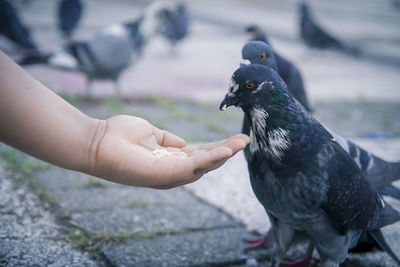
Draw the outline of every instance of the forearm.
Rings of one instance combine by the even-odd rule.
[[[0,51],[0,140],[36,157],[65,168],[85,171],[89,169],[91,158],[90,153],[94,154],[92,150],[96,139],[94,136],[104,128],[104,122],[93,119],[85,115],[33,78],[7,57]]]

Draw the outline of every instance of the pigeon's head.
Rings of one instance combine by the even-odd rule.
[[[251,24],[253,25],[250,25],[245,28],[245,32],[249,34],[258,34],[262,32],[259,26],[257,25]]]
[[[164,1],[158,1],[151,4],[145,9],[143,17],[144,18],[143,25],[144,34],[147,36],[151,35],[158,31],[161,27],[163,25],[170,20],[176,15],[176,8],[174,4],[170,2]]]
[[[252,24],[252,25],[247,26],[244,31],[248,37],[248,40],[253,40],[262,41],[268,43],[269,43],[268,39],[261,28],[257,25]]]
[[[306,17],[310,16],[309,8],[307,4],[304,2],[300,2],[299,5],[298,10],[299,8],[300,17]]]
[[[251,63],[252,64],[259,64],[264,65],[273,69],[277,71],[277,66],[274,54],[271,46],[265,43],[266,42],[256,41],[251,41],[247,43],[246,43],[242,49],[242,57],[243,61],[246,61]]]
[[[256,105],[272,103],[276,103],[280,101],[280,98],[284,98],[283,94],[278,91],[282,90],[287,93],[287,89],[279,75],[276,71],[271,68],[258,64],[251,64],[242,66],[234,72],[231,79],[228,93],[226,94],[224,99],[220,105],[220,110],[224,110],[228,107],[233,105],[240,107],[244,110],[247,110]]]

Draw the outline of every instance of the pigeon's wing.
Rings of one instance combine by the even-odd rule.
[[[390,196],[395,198],[400,199],[400,189],[399,189],[391,184],[394,181],[400,179],[400,162],[389,162],[382,159],[365,150],[354,143],[348,140],[337,134],[328,127],[323,125],[325,129],[329,132],[343,149],[352,157],[354,161],[360,169],[362,173],[365,177],[377,190],[381,194]]]
[[[132,49],[131,45],[130,40],[126,31],[121,27],[120,29],[116,28],[115,32],[110,31],[110,32],[105,31],[97,33],[88,43],[88,45],[95,59],[97,67],[104,72],[114,73],[118,73],[126,68],[130,64],[132,56]]]
[[[325,172],[329,188],[326,201],[321,205],[321,209],[326,213],[332,223],[340,234],[346,234],[349,229],[365,229],[376,216],[376,212],[379,207],[383,207],[383,201],[376,191],[366,179],[362,175],[360,170],[349,155],[334,141],[330,141],[328,144],[324,145],[319,154],[320,166]]]

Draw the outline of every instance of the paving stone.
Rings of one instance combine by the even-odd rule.
[[[103,249],[103,252],[112,263],[117,266],[208,266],[213,265],[228,266],[236,262],[245,261],[244,246],[242,239],[248,233],[242,228],[231,228],[227,229],[222,229],[189,233],[178,235],[169,235],[147,240],[137,241],[130,241],[112,245]],[[260,250],[258,256],[265,254],[265,250]]]
[[[182,188],[178,188],[167,190],[158,190],[143,188],[131,187],[119,185],[103,181],[101,179],[92,177],[88,178],[86,174],[55,168],[54,169],[40,173],[40,180],[42,184],[48,191],[48,192],[63,209],[70,212],[79,212],[120,208],[145,207],[155,205],[178,205],[182,204],[189,205],[194,205],[197,201],[192,197]]]
[[[75,213],[71,215],[71,221],[75,224],[91,232],[95,232],[100,233],[104,232],[109,233],[116,233],[124,230],[133,232],[144,231],[148,232],[162,230],[170,230],[176,232],[197,229],[207,229],[219,227],[231,227],[237,225],[231,218],[220,211],[208,205],[198,202],[191,205],[177,205],[179,206],[164,205],[152,206],[140,208],[122,209],[116,209],[112,211],[103,211]]]
[[[74,171],[66,170],[58,167],[52,166],[51,168],[38,172],[37,177],[38,175],[39,179],[48,190],[67,189],[77,189],[87,187],[91,185],[90,179],[94,179],[98,181],[98,185],[109,186],[107,187],[116,186],[121,186],[114,183],[109,182],[101,179],[92,177],[86,174]]]
[[[47,211],[43,209],[38,198],[23,187],[16,188],[12,183],[0,169],[0,266],[98,266],[99,264],[89,254],[76,249],[68,242],[64,240],[54,217]]]
[[[32,235],[33,236],[22,239],[4,238],[0,240],[0,266],[101,266],[93,260],[89,254],[77,251],[71,247],[71,244],[62,241],[58,241],[46,238],[39,237]]]

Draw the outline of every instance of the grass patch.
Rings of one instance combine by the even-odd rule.
[[[79,229],[74,227],[73,227],[68,230],[67,239],[69,241],[81,248],[91,251],[98,249],[99,247],[108,245],[114,243],[121,243],[130,240],[142,240],[155,238],[164,235],[173,234],[174,232],[170,230],[162,229],[158,228],[147,232],[136,232],[125,230],[119,232],[113,233],[102,233],[90,234]]]
[[[90,176],[88,179],[88,184],[92,187],[94,187],[103,188],[108,186],[104,183],[98,178],[92,177]]]
[[[12,173],[14,181],[20,185],[25,184],[38,196],[42,203],[45,208],[49,208],[50,205],[54,203],[54,199],[51,197],[35,175],[36,171],[47,169],[51,167],[51,165],[39,160],[33,158],[11,147],[6,147],[0,150],[0,155],[2,159],[1,164],[5,171]]]
[[[105,100],[104,101],[102,105],[106,108],[115,111],[119,113],[125,113],[125,104],[120,99],[116,98],[108,98]]]
[[[39,170],[45,169],[50,167],[50,165],[44,162],[30,157],[15,149],[11,147],[7,147],[0,150],[0,155],[2,159],[1,164],[4,170],[12,172],[20,176],[28,176],[33,175],[33,173]]]
[[[144,100],[151,104],[162,108],[166,110],[171,111],[175,109],[176,108],[176,104],[175,101],[172,100],[165,97],[154,96],[154,95],[152,96],[147,96]]]
[[[65,93],[58,93],[58,95],[68,102],[72,104],[86,103],[89,102],[90,98],[88,96],[78,95],[72,95]]]

